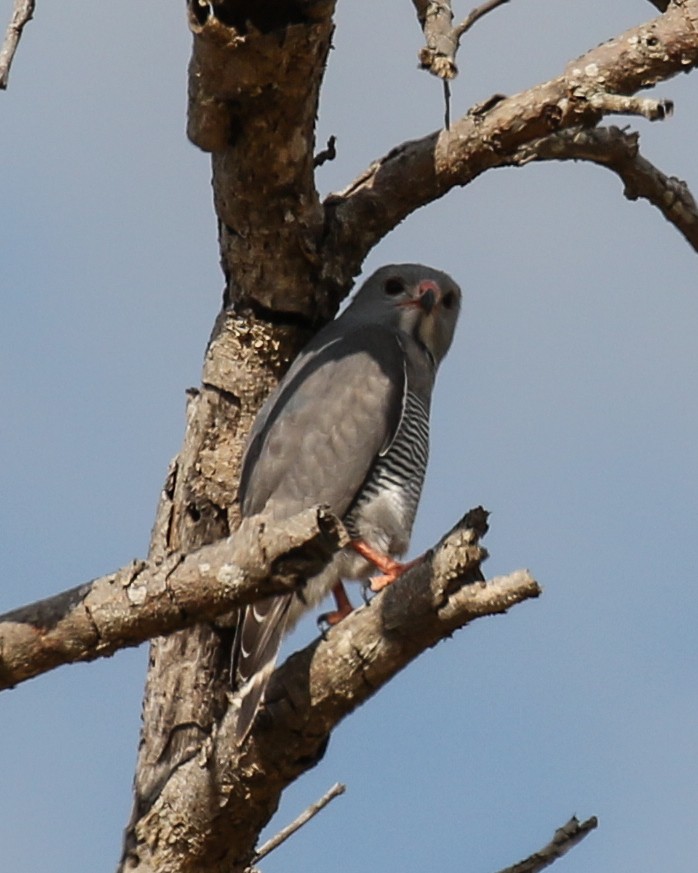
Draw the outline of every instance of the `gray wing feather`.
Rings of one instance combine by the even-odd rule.
[[[253,429],[243,463],[239,496],[244,517],[265,511],[281,519],[319,503],[327,504],[340,518],[345,513],[368,476],[377,457],[388,448],[398,429],[407,391],[404,352],[395,333],[377,325],[339,334],[331,324],[300,356],[260,412]],[[236,687],[244,687],[236,728],[238,742],[242,743],[252,724],[277,657],[282,638],[286,632],[294,594],[265,599],[245,609],[240,619],[234,645],[233,676]]]
[[[284,518],[318,503],[328,504],[337,515],[342,516],[359,490],[377,456],[389,445],[398,428],[406,392],[404,354],[395,333],[378,326],[369,327],[333,338],[318,348],[310,349],[294,366],[264,409],[254,430],[243,463],[240,492],[243,516],[253,515],[265,509],[278,518]]]

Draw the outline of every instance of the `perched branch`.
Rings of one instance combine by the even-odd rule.
[[[249,520],[234,537],[203,548],[185,557],[176,553],[159,562],[136,561],[121,570],[55,596],[0,616],[0,690],[67,663],[91,660],[214,617],[265,595],[287,591],[303,577],[319,570],[348,539],[342,524],[324,509],[310,509],[283,523],[267,523],[260,516]]]
[[[253,863],[257,863],[281,845],[330,803],[335,798],[345,793],[347,787],[340,783],[336,783],[320,799],[310,806],[290,824],[261,846],[254,856]]]
[[[471,511],[427,556],[384,591],[307,648],[291,656],[273,675],[254,729],[241,748],[234,743],[237,700],[233,700],[205,748],[204,763],[197,757],[181,764],[135,827],[135,839],[122,869],[165,870],[188,869],[205,869],[211,858],[230,871],[246,870],[253,857],[257,834],[276,809],[282,789],[322,758],[332,729],[423,651],[478,617],[503,613],[515,604],[539,595],[539,586],[525,570],[483,583],[479,564],[487,556],[478,539],[486,529],[486,513],[481,508]],[[212,783],[219,787],[215,809],[196,801],[207,797]]]
[[[228,536],[240,523],[236,493],[245,441],[261,403],[316,328],[334,314],[333,305],[346,290],[323,288],[319,275],[324,216],[316,187],[313,163],[318,100],[334,27],[334,2],[264,3],[186,1],[193,41],[189,75],[188,135],[193,143],[211,153],[213,192],[225,286],[222,307],[206,352],[201,389],[192,393],[188,404],[186,432],[169,497],[161,514],[165,519],[155,550],[188,554]],[[204,760],[209,743],[228,704],[232,631],[224,616],[214,623],[206,622],[151,641],[134,788],[134,809],[125,839],[129,845],[150,801],[187,760]],[[220,786],[210,783],[204,796],[190,798],[213,815]]]
[[[237,524],[235,489],[244,438],[261,400],[312,329],[332,316],[371,248],[410,213],[492,167],[505,165],[526,144],[571,127],[594,127],[604,115],[599,94],[630,95],[695,64],[698,58],[698,0],[672,4],[664,16],[590,52],[551,82],[473,112],[448,131],[393,150],[342,193],[320,204],[315,184],[313,158],[317,97],[331,41],[334,3],[266,4],[202,3],[187,0],[194,44],[189,83],[189,135],[193,142],[212,153],[214,195],[225,279],[224,307],[207,353],[203,387],[189,405],[187,433],[163,536],[166,552],[188,552],[226,536]],[[135,788],[136,803],[127,836],[125,867],[143,873],[189,870],[244,869],[253,859],[259,830],[270,817],[285,786],[322,756],[331,728],[427,646],[469,619],[475,606],[502,608],[538,591],[526,573],[483,585],[472,566],[445,596],[442,610],[431,599],[431,561],[427,561],[314,644],[277,670],[254,732],[241,750],[230,743],[236,714],[228,692],[229,629],[206,624],[153,641]]]
[[[498,873],[537,873],[552,864],[580,842],[589,832],[597,827],[598,822],[595,816],[585,821],[580,823],[574,815],[566,824],[556,830],[552,840],[544,847],[524,860],[510,867],[503,869]]]
[[[629,200],[645,199],[660,210],[664,217],[678,229],[694,249],[698,252],[698,206],[686,183],[674,177],[666,175],[640,155],[638,144],[639,135],[613,126],[606,128],[596,128],[591,130],[573,129],[531,143],[514,154],[512,162],[518,164],[546,160],[584,160],[604,166],[616,173],[625,184],[624,194]]]
[[[622,111],[658,118],[666,116],[668,102],[627,99],[629,95],[698,65],[698,0],[687,0],[679,6],[672,4],[664,14],[597,47],[569,65],[561,76],[514,96],[501,99],[455,121],[450,128],[398,146],[374,163],[344,190],[325,199],[327,237],[323,268],[333,284],[347,284],[346,270],[356,273],[366,254],[392,229],[417,209],[443,196],[456,186],[466,185],[486,170],[512,164],[511,157],[528,144],[569,128],[594,128],[604,115]]]
[[[0,89],[4,90],[7,88],[10,69],[25,25],[32,19],[35,8],[35,0],[15,0],[12,16],[8,25],[2,47],[0,49]]]

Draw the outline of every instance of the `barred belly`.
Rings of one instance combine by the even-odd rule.
[[[365,539],[369,544],[391,555],[401,555],[407,548],[425,477],[429,448],[429,408],[415,393],[408,392],[404,412],[396,435],[386,451],[377,458],[363,486],[343,520],[351,537]]]

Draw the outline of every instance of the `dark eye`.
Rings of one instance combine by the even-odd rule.
[[[405,287],[403,280],[398,277],[391,277],[386,280],[384,288],[386,293],[391,296],[396,296],[404,291]]]
[[[456,302],[456,295],[454,291],[449,291],[443,296],[442,303],[444,307],[449,310],[455,306]]]

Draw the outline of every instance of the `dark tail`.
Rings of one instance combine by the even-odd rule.
[[[241,745],[249,733],[260,706],[270,677],[274,669],[279,650],[285,631],[293,594],[286,594],[261,600],[245,608],[241,615],[234,639],[231,669],[232,684],[240,699],[240,703],[235,732],[236,744]]]

